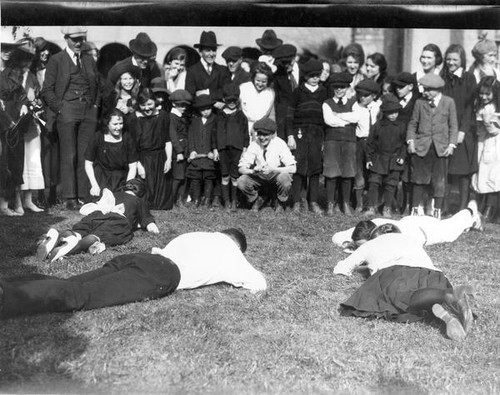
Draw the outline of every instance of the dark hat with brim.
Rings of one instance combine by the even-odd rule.
[[[275,121],[269,118],[265,117],[255,122],[253,126],[255,132],[263,134],[271,134],[276,133],[277,129],[277,125]]]
[[[284,61],[290,59],[291,61],[295,57],[297,52],[297,48],[293,45],[289,44],[284,44],[280,46],[273,50],[272,55],[276,60]]]
[[[223,85],[222,94],[225,101],[235,100],[239,99],[240,94],[240,90],[239,86],[233,83]]]
[[[192,96],[187,90],[181,89],[179,89],[174,91],[174,92],[170,94],[169,99],[172,103],[176,103],[180,104],[183,103],[187,104],[191,104],[192,100],[193,100]]]
[[[306,61],[308,62],[303,63],[300,67],[304,76],[307,77],[310,75],[319,74],[321,73],[323,69],[323,65],[321,61],[313,58]]]
[[[382,103],[380,107],[380,111],[387,113],[399,112],[402,108],[402,107],[399,101],[395,95],[391,94],[387,94],[382,97]]]
[[[16,41],[20,44],[16,49],[16,51],[20,51],[24,53],[27,56],[31,56],[31,57],[35,55],[35,47],[33,42],[31,39],[23,38],[23,39]]]
[[[216,48],[222,44],[217,44],[216,34],[212,31],[203,31],[200,37],[200,42],[196,44],[194,44],[194,48]]]
[[[129,42],[129,48],[133,53],[142,57],[151,57],[156,56],[157,52],[157,48],[156,44],[152,41],[147,33],[141,32],[137,34],[136,38]]]
[[[425,75],[421,78],[420,78],[418,82],[425,88],[436,89],[440,89],[444,87],[445,83],[445,81],[438,75],[430,73]]]
[[[207,108],[211,108],[213,106],[214,102],[210,95],[199,95],[201,96],[196,96],[195,101],[194,99],[193,107],[199,110]]]
[[[374,81],[370,79],[366,79],[361,81],[355,86],[355,90],[360,93],[369,95],[370,94],[378,95],[380,92],[380,85],[378,84]]]
[[[350,85],[353,80],[353,76],[350,74],[346,72],[342,72],[338,73],[332,73],[329,78],[328,82],[330,86],[335,87],[347,87]]]
[[[284,43],[281,39],[278,39],[276,34],[273,29],[269,29],[264,31],[262,38],[257,39],[255,40],[258,46],[264,49],[268,50],[272,50],[278,47]]]
[[[48,51],[50,43],[42,37],[36,37],[34,40],[34,45],[36,49],[38,52],[42,52],[47,49]]]
[[[402,72],[400,73],[394,77],[391,83],[397,86],[405,86],[411,84],[415,84],[416,82],[415,78],[411,73],[407,72]]]
[[[151,90],[155,93],[160,92],[169,93],[166,82],[163,78],[159,77],[156,77],[151,80],[150,86]]]
[[[124,73],[130,73],[134,78],[139,79],[141,75],[141,70],[139,67],[132,64],[128,62],[119,62],[114,65],[109,72],[109,79],[114,86],[120,78]]]
[[[242,58],[243,53],[241,48],[236,46],[230,46],[220,55],[227,61],[225,62],[232,61],[237,61],[238,59]]]

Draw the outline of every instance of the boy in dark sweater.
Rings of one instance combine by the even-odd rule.
[[[219,160],[221,176],[222,195],[224,202],[224,208],[229,211],[235,211],[237,206],[237,182],[239,175],[238,166],[241,155],[248,146],[249,142],[248,119],[239,107],[240,88],[236,85],[231,83],[223,86],[223,99],[226,106],[217,114],[216,121],[216,145],[219,156]]]
[[[304,81],[298,88],[294,90],[285,121],[285,133],[287,137],[288,146],[294,153],[297,163],[297,171],[293,176],[293,198],[294,202],[293,211],[299,213],[301,204],[306,212],[308,204],[309,197],[309,206],[315,214],[321,214],[322,211],[317,202],[319,193],[319,177],[322,171],[322,148],[324,137],[324,123],[322,113],[322,104],[328,98],[326,88],[319,84],[320,76],[323,66],[321,60],[311,59],[301,66]]]
[[[378,203],[378,193],[380,186],[383,186],[384,192],[384,206],[383,217],[392,217],[391,206],[395,189],[399,182],[406,155],[406,123],[398,119],[398,117],[401,106],[397,98],[393,94],[385,95],[380,109],[384,117],[375,124],[368,138],[366,147],[367,159],[367,168],[371,171],[368,179],[369,187],[369,208],[366,213],[368,215],[376,215],[377,211],[376,207]]]
[[[183,201],[183,196],[184,192],[179,189],[185,184],[185,180],[188,154],[188,119],[185,113],[192,100],[191,94],[185,90],[180,89],[173,92],[169,97],[172,107],[170,114],[170,118],[169,131],[173,149],[172,172],[173,179],[172,192],[174,203],[179,208]]]

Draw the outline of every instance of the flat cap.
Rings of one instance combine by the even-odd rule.
[[[387,113],[400,111],[402,108],[398,98],[395,95],[391,94],[387,94],[382,97],[382,103],[379,109],[383,112],[387,112]]]
[[[62,26],[61,29],[62,34],[66,36],[73,37],[79,37],[86,36],[87,34],[87,28],[83,26]]]
[[[323,63],[316,59],[312,58],[307,61],[307,62],[303,63],[300,67],[302,71],[304,76],[307,76],[313,74],[321,73],[323,68]]]
[[[272,134],[276,132],[277,130],[277,126],[276,122],[271,119],[267,117],[264,117],[254,123],[254,131],[259,132],[267,134]]]
[[[230,46],[220,55],[227,61],[235,61],[241,58],[243,54],[242,50],[240,47],[234,46]]]
[[[346,72],[340,72],[338,73],[332,73],[330,76],[328,81],[331,86],[346,87],[350,85],[353,80],[353,79],[352,75]]]
[[[156,77],[151,80],[150,87],[151,89],[154,93],[159,92],[169,93],[165,79],[160,77]]]
[[[374,81],[370,79],[365,79],[361,81],[355,86],[355,90],[362,93],[373,94],[378,95],[380,92],[380,85],[378,84]]]
[[[226,100],[235,99],[239,99],[240,94],[240,90],[239,86],[233,83],[228,83],[223,86],[222,93],[224,99]]]
[[[290,58],[290,59],[294,58],[297,52],[297,48],[293,45],[289,44],[283,44],[273,50],[272,55],[276,60]]]
[[[193,99],[191,94],[186,90],[182,89],[177,89],[172,93],[170,94],[169,99],[172,103],[184,103],[189,104],[191,103]]]
[[[430,73],[431,74],[427,74],[421,78],[420,78],[418,82],[425,88],[438,89],[443,88],[445,84],[445,81],[438,75]]]
[[[212,107],[212,106],[214,102],[210,95],[201,95],[196,97],[193,104],[194,109],[195,108],[200,109]]]
[[[399,86],[405,86],[411,84],[415,84],[416,82],[415,78],[411,73],[407,72],[401,72],[393,78],[392,83],[393,84]]]

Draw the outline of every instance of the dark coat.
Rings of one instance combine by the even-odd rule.
[[[398,119],[392,122],[385,118],[383,118],[374,125],[368,137],[366,146],[367,162],[372,162],[373,166],[369,170],[375,173],[386,175],[392,170],[401,171],[404,169],[404,165],[399,165],[396,160],[406,158],[406,127],[404,122]]]
[[[146,87],[150,87],[151,80],[158,77],[162,77],[161,71],[157,63],[155,62],[150,66],[145,69],[141,69],[141,73],[140,82],[141,86]],[[132,57],[128,57],[118,62],[112,67],[108,73],[108,77],[107,84],[112,85],[110,79],[109,81],[109,76],[113,74],[112,70],[121,65],[133,65]]]
[[[216,146],[218,150],[224,149],[230,147],[236,148],[241,150],[249,145],[249,141],[248,120],[241,110],[238,110],[234,113],[228,114],[223,111],[218,112],[216,119]]]
[[[280,67],[275,74],[273,84],[275,92],[275,106],[276,122],[278,127],[277,136],[285,140],[286,137],[285,126],[288,109],[292,100],[293,92],[292,86],[287,71]],[[301,78],[299,74],[299,82]]]
[[[227,68],[216,63],[213,63],[212,67],[212,71],[210,75],[207,72],[200,61],[187,69],[186,81],[185,86],[186,90],[190,92],[193,97],[195,97],[197,91],[202,90],[209,89],[210,95],[211,98],[216,101],[222,101],[222,87],[231,81],[229,72]]]

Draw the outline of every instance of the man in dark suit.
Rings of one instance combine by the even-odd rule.
[[[193,46],[199,50],[201,56],[200,61],[187,69],[186,82],[186,90],[190,92],[193,97],[205,94],[209,95],[215,103],[215,107],[219,109],[223,108],[224,104],[222,96],[222,87],[231,81],[230,73],[227,68],[216,63],[215,60],[218,46],[215,33],[211,31],[203,31],[200,38],[200,42]]]
[[[146,87],[150,87],[152,78],[153,79],[161,76],[161,71],[156,61],[157,51],[157,46],[146,33],[142,32],[137,34],[136,38],[129,42],[129,48],[133,55],[118,62],[112,67],[108,73],[108,83],[110,83],[109,76],[113,75],[113,72],[117,67],[130,66],[130,64],[141,68],[140,85]]]
[[[445,83],[441,77],[433,74],[427,74],[418,81],[424,89],[422,98],[416,101],[412,117],[407,127],[408,152],[412,155],[411,166],[411,181],[413,185],[413,204],[412,215],[423,215],[422,203],[424,191],[427,185],[432,185],[434,201],[434,209],[433,216],[440,220],[446,182],[448,157],[452,155],[457,143],[458,135],[458,123],[455,103],[453,99],[441,93]]]
[[[79,205],[79,199],[84,200],[89,194],[88,180],[84,168],[84,153],[90,140],[95,132],[97,123],[97,110],[100,100],[100,89],[98,72],[95,61],[91,55],[81,53],[82,45],[86,39],[87,29],[82,26],[63,26],[61,30],[68,46],[62,51],[52,56],[48,62],[41,96],[47,106],[47,128],[50,133],[58,133],[60,145],[60,173],[62,196],[66,201],[66,208],[71,209],[77,209]]]
[[[226,60],[227,67],[230,73],[231,82],[237,86],[241,85],[243,83],[250,81],[251,77],[250,73],[242,69],[241,66],[243,59],[243,52],[241,48],[234,46],[230,46],[220,55]]]

